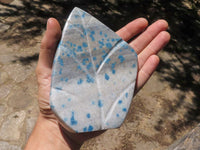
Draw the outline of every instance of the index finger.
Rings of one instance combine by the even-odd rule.
[[[144,18],[140,18],[136,19],[126,25],[116,32],[123,40],[127,41],[141,32],[148,26],[148,21]]]

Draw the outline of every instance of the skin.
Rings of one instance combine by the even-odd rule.
[[[47,22],[47,26],[45,34],[42,40],[41,45],[38,63],[36,70],[37,79],[38,83],[38,99],[40,111],[34,130],[30,136],[26,146],[24,150],[62,150],[79,149],[85,140],[87,140],[100,134],[105,131],[86,133],[78,134],[69,132],[60,125],[50,108],[49,103],[49,97],[51,80],[52,66],[53,60],[56,50],[58,44],[61,36],[61,30],[60,25],[56,19],[50,18]],[[155,70],[159,63],[159,58],[156,54],[170,41],[170,34],[166,31],[168,27],[168,23],[164,20],[159,20],[155,22],[149,26],[147,20],[143,18],[138,18],[129,23],[125,26],[116,32],[121,38],[127,41],[139,34],[135,39],[128,44],[137,52],[138,56],[138,73],[136,83],[135,94],[140,90],[150,77]]]

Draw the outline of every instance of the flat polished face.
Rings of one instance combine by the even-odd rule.
[[[53,67],[50,100],[50,106],[63,125],[75,132],[87,132],[119,127],[123,122],[126,116],[133,96],[137,72],[137,55],[135,51],[113,31],[89,14],[78,8],[74,8],[69,17],[62,33],[62,37],[55,56]]]

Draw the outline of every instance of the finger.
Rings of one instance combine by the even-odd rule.
[[[56,50],[58,43],[60,39],[61,33],[61,29],[59,24],[57,20],[53,18],[49,18],[47,22],[47,28],[44,36],[41,43],[40,54],[39,53],[38,67],[40,67],[51,68],[52,66],[53,60]]]
[[[137,54],[139,54],[153,39],[162,31],[166,30],[168,27],[168,23],[164,20],[158,20],[147,28],[146,31],[145,31],[139,36],[131,42],[129,43],[131,47],[133,47],[135,51],[136,49]]]
[[[140,70],[145,63],[149,56],[156,54],[169,42],[170,38],[170,34],[168,32],[164,31],[163,31],[159,33],[151,42],[138,56],[138,70]]]
[[[139,70],[137,79],[136,84],[136,92],[134,93],[137,93],[143,86],[148,80],[152,74],[155,70],[159,63],[159,57],[157,55],[153,55],[151,56],[150,56],[146,62],[140,70]]]
[[[147,26],[148,25],[148,21],[144,18],[140,18],[136,19],[133,21],[129,23],[125,26],[116,32],[123,40],[127,41],[133,37],[134,36],[138,34],[144,30]]]

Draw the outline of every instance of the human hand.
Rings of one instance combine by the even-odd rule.
[[[31,141],[34,141],[34,135],[39,134],[38,132],[46,132],[42,135],[46,135],[46,145],[54,137],[54,142],[58,143],[57,147],[52,148],[55,144],[46,149],[61,149],[65,147],[72,148],[77,148],[87,139],[96,136],[102,132],[95,132],[79,134],[75,134],[69,133],[64,129],[60,125],[50,108],[49,103],[49,97],[51,81],[52,66],[54,57],[56,50],[58,44],[61,36],[61,29],[59,24],[57,20],[53,18],[50,18],[47,23],[47,31],[46,31],[41,44],[41,48],[37,67],[36,71],[38,83],[38,99],[40,110],[40,114],[38,119],[37,124],[30,138],[26,148],[31,150],[30,145]],[[167,21],[161,20],[157,21],[151,25],[145,30],[149,23],[143,18],[139,18],[131,22],[116,32],[123,40],[127,41],[136,36],[136,38],[128,44],[137,52],[138,56],[138,73],[136,83],[135,93],[137,93],[147,81],[155,70],[159,62],[157,54],[168,42],[170,38],[169,33],[165,31],[168,27]],[[44,126],[46,131],[40,131],[42,130],[36,127],[39,126],[44,128]],[[41,149],[45,149],[43,148],[41,143]],[[136,35],[140,34],[139,36]]]

